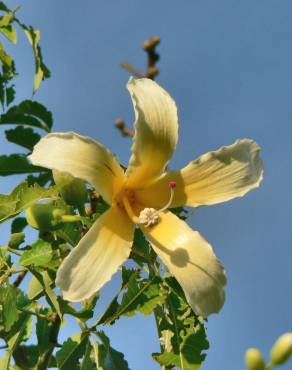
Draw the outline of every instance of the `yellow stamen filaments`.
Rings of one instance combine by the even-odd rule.
[[[176,187],[176,182],[172,180],[169,184],[170,190],[170,196],[169,200],[166,205],[162,208],[158,210],[157,210],[153,208],[145,208],[140,212],[139,217],[136,216],[132,208],[129,200],[127,196],[124,196],[122,199],[123,204],[128,215],[133,222],[137,224],[141,224],[145,226],[145,227],[149,227],[154,225],[158,223],[159,219],[159,212],[163,212],[164,211],[170,207],[172,203],[174,195],[174,190]]]
[[[123,197],[122,200],[124,206],[127,213],[130,218],[134,223],[139,224],[139,218],[135,215],[134,211],[133,211],[129,201],[127,197]]]

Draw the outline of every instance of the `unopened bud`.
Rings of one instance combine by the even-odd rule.
[[[69,205],[78,207],[82,205],[86,202],[87,198],[87,190],[84,181],[74,177],[66,173],[55,170],[53,170],[53,177],[55,182],[59,189],[61,195],[65,202]]]
[[[50,203],[44,204],[35,204],[28,208],[26,212],[26,218],[29,225],[34,228],[43,231],[55,230],[61,225],[60,218],[65,212],[64,210],[58,209]]]
[[[273,365],[279,365],[285,363],[287,360],[292,354],[292,333],[286,333],[281,336],[278,339],[275,343],[271,350],[270,354],[271,360]]]
[[[266,368],[264,360],[262,354],[258,349],[254,348],[251,348],[246,351],[245,358],[246,365],[248,369],[249,370],[265,370]]]

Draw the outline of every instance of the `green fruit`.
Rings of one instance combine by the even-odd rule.
[[[77,207],[83,205],[87,200],[88,195],[85,183],[81,180],[72,176],[67,173],[61,172],[53,169],[53,177],[55,182],[59,189],[61,195],[65,202],[69,205]]]
[[[59,228],[61,224],[61,216],[65,214],[65,211],[57,208],[50,203],[44,204],[35,204],[28,208],[26,212],[26,217],[28,224],[34,228],[42,231],[46,231],[55,230]]]

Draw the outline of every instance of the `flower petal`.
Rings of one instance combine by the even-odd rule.
[[[130,253],[133,239],[134,225],[128,218],[124,212],[117,207],[112,207],[101,216],[94,224],[78,244],[63,261],[57,272],[56,285],[63,293],[64,298],[72,302],[84,300],[88,298],[105,284],[118,269],[119,266],[126,261]]]
[[[66,133],[53,133],[49,134],[40,140],[36,145],[32,153],[29,157],[33,164],[47,168],[66,172],[73,176],[84,180],[92,185],[103,197],[110,205],[113,195],[120,187],[123,183],[124,179],[124,172],[113,154],[107,149],[99,143],[93,140],[88,137],[82,136],[72,132]]]
[[[157,254],[175,277],[183,288],[187,299],[190,305],[196,313],[205,317],[220,310],[224,302],[225,297],[224,290],[224,286],[226,282],[225,272],[221,264],[215,255],[212,248],[208,243],[198,232],[194,231],[183,221],[170,212],[160,213],[160,222],[155,226],[147,228],[143,226],[143,231],[147,236]]]
[[[146,189],[137,190],[136,194],[136,198],[140,203],[145,204],[149,207],[159,208],[166,204],[169,198],[169,181],[176,181],[177,185],[175,191],[172,207],[185,205],[194,207],[202,205],[210,205],[226,201],[236,197],[242,196],[252,189],[258,187],[263,177],[263,166],[262,161],[259,155],[260,148],[257,143],[249,139],[237,140],[233,145],[223,147],[216,151],[210,152],[201,156],[196,160],[191,162],[185,167],[179,171],[168,172]]]
[[[130,79],[127,86],[133,102],[135,113],[135,133],[132,146],[132,153],[126,173],[128,177],[128,185],[132,187],[142,186],[151,181],[162,174],[175,149],[178,138],[178,121],[176,104],[167,92],[156,83],[149,79],[144,78],[139,80]]]

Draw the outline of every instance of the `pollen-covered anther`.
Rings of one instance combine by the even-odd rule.
[[[145,225],[145,227],[153,226],[154,225],[158,223],[159,217],[157,212],[158,211],[153,208],[145,208],[140,212],[139,219],[139,223]]]
[[[173,200],[174,194],[174,190],[176,187],[176,182],[174,181],[170,181],[169,184],[170,192],[170,196],[169,200],[165,206],[158,210],[157,210],[153,208],[146,208],[141,211],[138,220],[139,218],[139,223],[145,225],[145,227],[153,226],[154,225],[158,223],[159,219],[159,212],[162,212],[168,209],[171,205]]]

